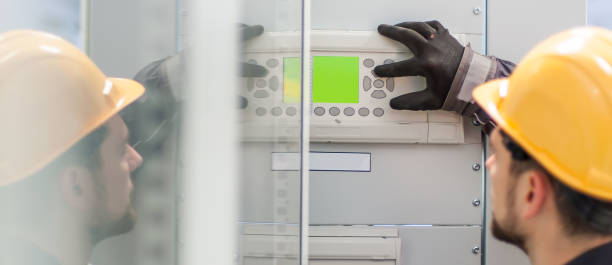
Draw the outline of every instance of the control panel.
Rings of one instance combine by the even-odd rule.
[[[463,128],[462,117],[453,113],[442,111],[417,111],[395,110],[390,108],[389,101],[393,98],[407,93],[419,91],[425,88],[426,83],[424,77],[407,77],[385,78],[376,76],[373,71],[376,65],[387,64],[408,59],[413,56],[407,48],[396,42],[371,31],[311,31],[311,59],[312,64],[310,86],[311,142],[358,142],[443,143],[463,143]],[[273,137],[285,136],[289,137],[299,135],[301,100],[301,51],[300,32],[270,32],[248,42],[245,48],[245,57],[248,62],[264,66],[269,71],[265,77],[255,78],[244,78],[241,93],[248,101],[248,105],[242,111],[243,138],[247,141],[264,141]],[[455,35],[460,42],[465,42],[462,35]]]

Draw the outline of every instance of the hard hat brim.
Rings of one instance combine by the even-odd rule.
[[[123,104],[117,106],[115,114],[117,113],[143,95],[146,89],[139,83],[135,81],[130,79],[118,78],[106,78],[113,83],[113,89],[117,89],[122,96],[123,100]]]

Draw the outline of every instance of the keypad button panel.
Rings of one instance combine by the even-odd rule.
[[[373,71],[375,66],[397,62],[405,59],[394,57],[384,57],[379,54],[364,55],[360,56],[359,67],[359,103],[312,103],[311,112],[311,118],[315,122],[336,119],[336,123],[356,121],[368,121],[377,122],[385,119],[402,120],[402,114],[390,108],[389,100],[398,96],[415,91],[404,91],[405,83],[404,78],[393,78],[376,76]],[[247,62],[261,65],[267,69],[268,73],[266,77],[245,78],[243,96],[249,100],[249,106],[243,110],[254,118],[259,117],[269,119],[299,119],[298,111],[301,107],[300,102],[290,101],[285,103],[285,97],[283,68],[284,56],[270,58],[263,55],[248,58]],[[413,114],[413,116],[426,117],[426,114]],[[300,55],[296,55],[286,57],[296,57]],[[424,120],[427,118],[418,118]]]

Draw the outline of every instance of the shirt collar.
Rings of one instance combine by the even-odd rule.
[[[599,246],[585,252],[565,265],[607,265],[612,263],[612,242],[610,242]]]

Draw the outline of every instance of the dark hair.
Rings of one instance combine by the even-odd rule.
[[[98,169],[100,165],[100,155],[99,150],[100,146],[105,139],[106,138],[108,129],[106,125],[103,125],[96,129],[79,141],[67,151],[55,160],[48,166],[40,172],[46,171],[49,169],[62,168],[68,165],[82,165],[91,169]]]
[[[548,178],[552,186],[557,209],[558,209],[565,229],[568,234],[573,235],[585,234],[590,235],[612,235],[612,202],[604,201],[588,196],[569,187],[560,181],[549,172],[506,134],[501,130],[502,140],[505,147],[511,152],[512,160],[510,169],[511,173],[518,175],[528,170],[536,170],[544,173]]]

